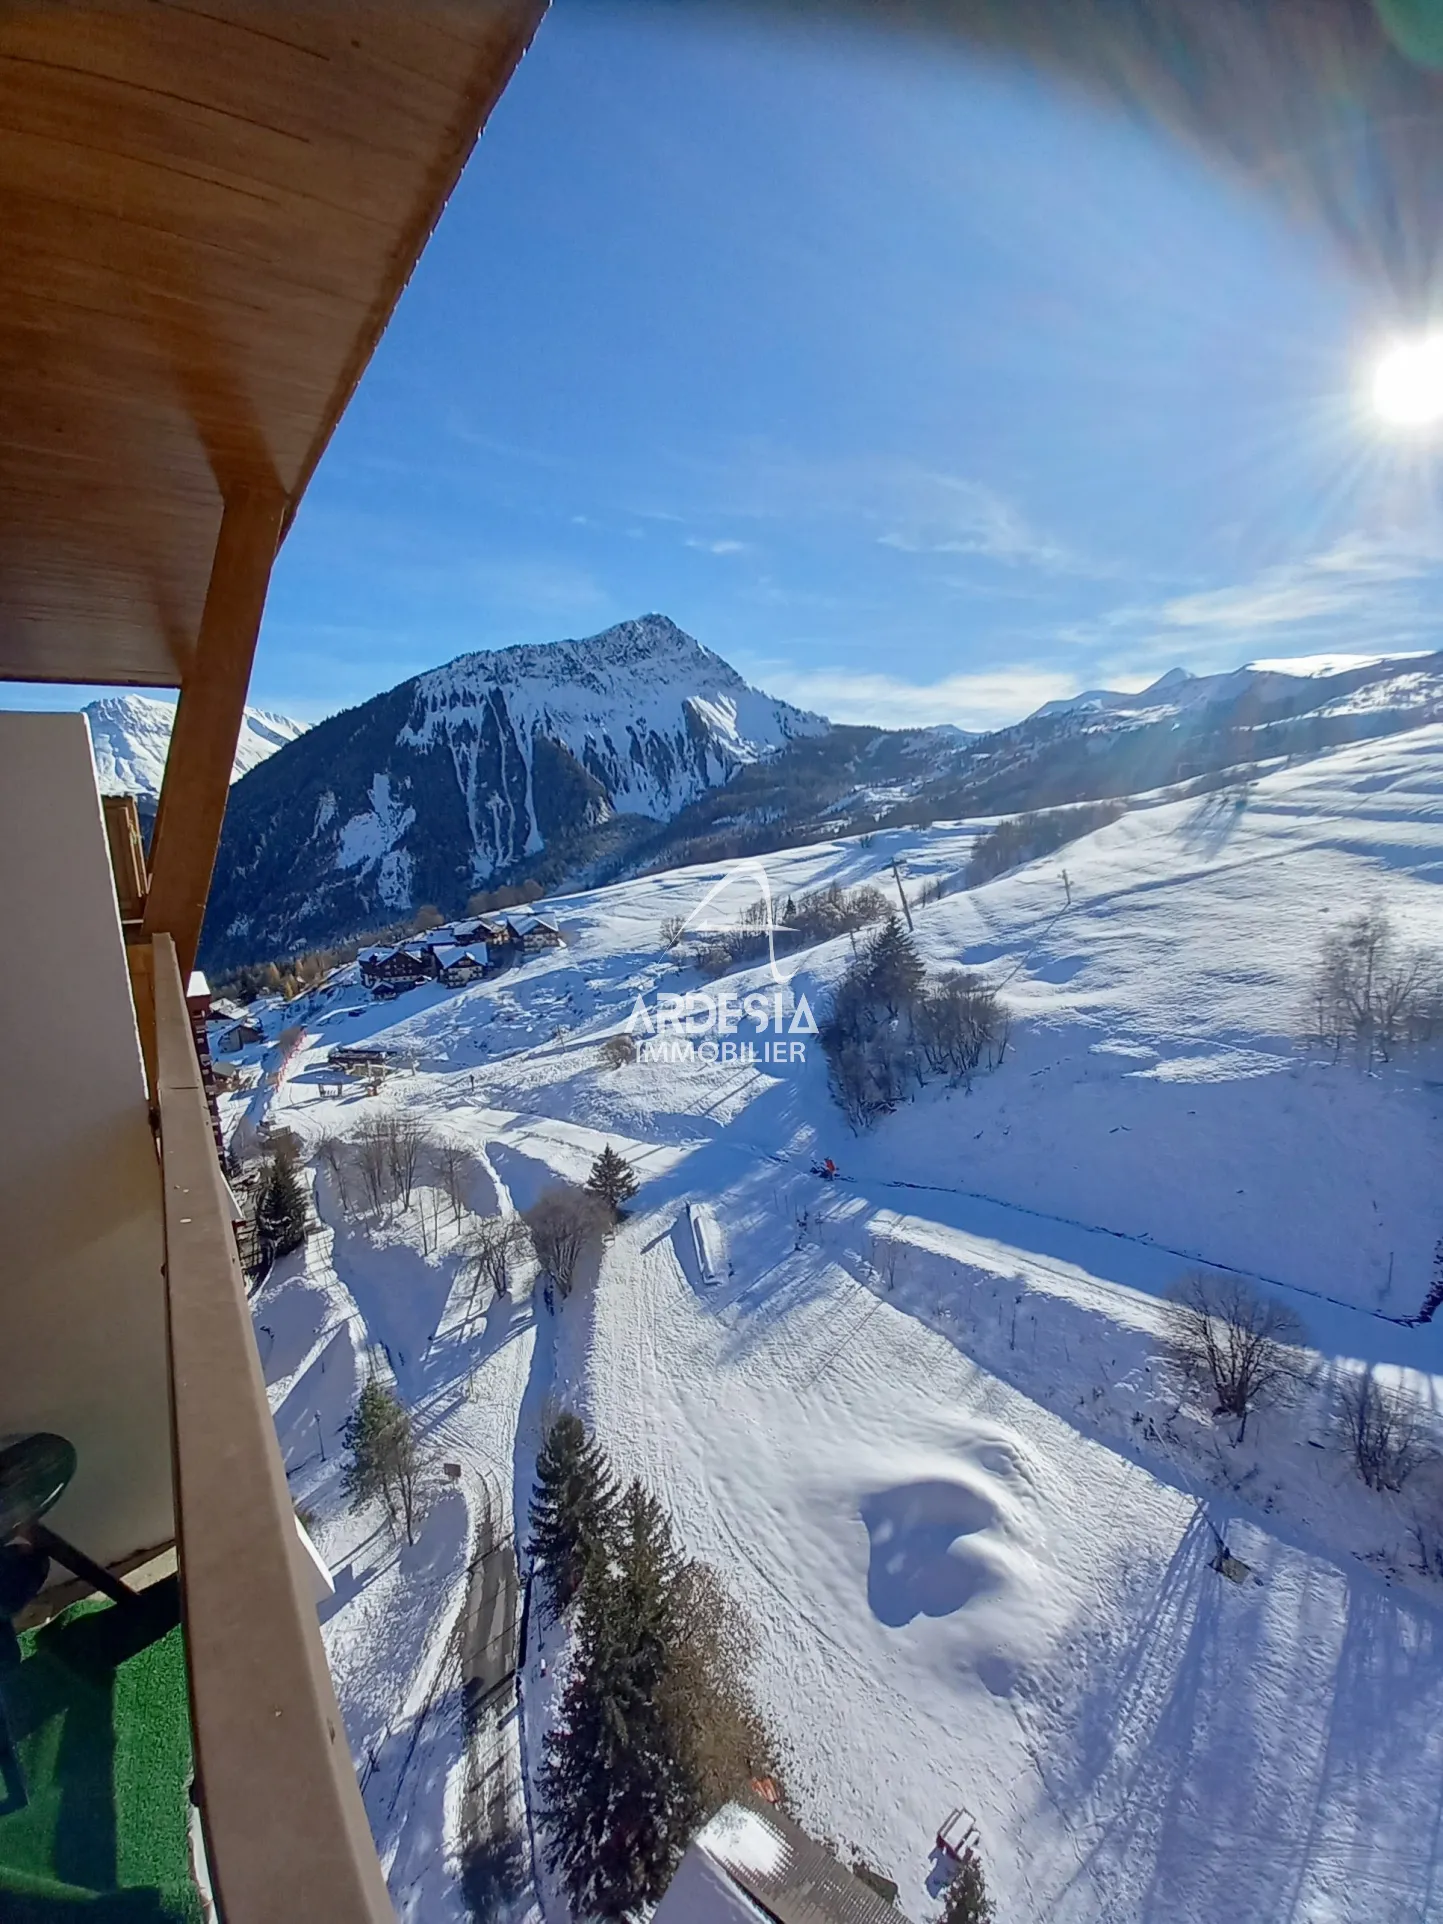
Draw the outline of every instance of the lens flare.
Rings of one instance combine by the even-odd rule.
[[[1423,427],[1443,419],[1443,333],[1393,346],[1378,363],[1373,380],[1373,401],[1379,415],[1389,423],[1404,427]]]

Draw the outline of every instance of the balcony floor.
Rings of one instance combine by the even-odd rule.
[[[173,1576],[140,1593],[134,1606],[81,1603],[21,1639],[23,1662],[0,1681],[30,1800],[24,1808],[14,1808],[13,1786],[0,1774],[0,1915],[10,1924],[82,1918],[129,1924],[197,1924],[202,1911],[190,1874],[188,1835],[191,1738],[177,1582]]]

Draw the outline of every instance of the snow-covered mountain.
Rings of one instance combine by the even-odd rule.
[[[1397,706],[1412,707],[1443,697],[1443,680],[1434,657],[1414,652],[1400,656],[1335,655],[1256,661],[1234,671],[1199,676],[1176,666],[1140,691],[1095,689],[1043,704],[1026,719],[1033,722],[1067,714],[1089,713],[1152,720],[1248,698],[1275,703],[1291,694],[1302,695],[1308,708],[1314,706],[1317,690],[1309,687],[1321,681],[1348,678],[1349,683],[1387,691]]]
[[[468,654],[320,724],[237,787],[231,803],[211,903],[206,952],[215,960],[239,959],[398,920],[423,903],[457,910],[471,892],[506,879],[543,852],[576,844],[615,822],[618,839],[647,820],[660,823],[794,740],[826,732],[828,722],[750,687],[732,667],[661,615],[647,615],[586,639]]]
[[[101,793],[128,793],[153,800],[159,795],[175,712],[175,700],[136,694],[123,694],[101,698],[85,706]],[[278,749],[303,734],[306,725],[270,711],[246,707],[231,780],[239,778]]]
[[[695,641],[665,616],[648,614],[590,638],[466,655],[417,679],[413,714],[398,738],[403,745],[425,750],[444,741],[453,755],[475,830],[479,880],[512,858],[517,838],[495,835],[492,776],[512,757],[532,775],[532,745],[541,738],[564,747],[604,790],[609,809],[665,820],[709,788],[798,735],[822,732],[826,722],[750,687],[730,665]],[[539,828],[529,786],[516,790],[523,846],[538,845]]]

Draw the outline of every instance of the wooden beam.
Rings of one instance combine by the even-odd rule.
[[[194,966],[250,678],[253,655],[287,502],[281,493],[240,490],[226,502],[193,660],[181,689],[152,840],[151,877],[142,929],[147,940],[165,932],[173,939],[183,980]]]
[[[195,1750],[207,1853],[220,1915],[236,1924],[395,1924],[364,1810],[327,1663],[256,1345],[175,951],[163,935],[153,943],[159,1071],[158,1078],[179,1564]]]
[[[143,843],[135,797],[127,795],[103,795],[102,803],[106,833],[122,925],[140,922],[143,916],[148,884]]]

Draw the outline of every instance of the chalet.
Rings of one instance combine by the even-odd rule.
[[[749,1797],[724,1805],[695,1836],[654,1914],[653,1924],[797,1924],[899,1924],[900,1913],[875,1890],[763,1797]]]
[[[431,951],[408,945],[400,948],[374,949],[363,952],[360,959],[361,979],[377,997],[399,994],[438,973]]]
[[[479,979],[487,973],[490,966],[487,946],[481,942],[467,945],[453,944],[439,946],[434,952],[441,982],[448,987],[462,986]]]
[[[248,1047],[264,1041],[264,1031],[260,1024],[252,1018],[243,1017],[220,1032],[217,1038],[217,1048],[224,1054],[236,1054]]]
[[[563,940],[559,927],[552,922],[538,916],[507,924],[522,953],[529,954],[561,946]]]

